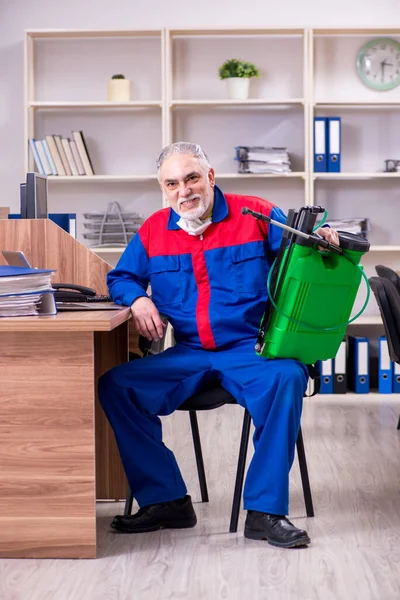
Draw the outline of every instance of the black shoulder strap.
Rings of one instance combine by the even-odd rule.
[[[314,389],[312,394],[305,394],[306,397],[311,397],[319,393],[320,389],[321,382],[320,378],[321,376],[318,368],[314,365],[308,364],[310,365],[306,365],[308,369],[310,378],[314,380]]]

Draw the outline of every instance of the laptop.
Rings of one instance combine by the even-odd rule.
[[[128,307],[126,307],[109,302],[62,302],[56,301],[57,311],[82,311],[105,310],[120,310]],[[26,257],[22,251],[13,251],[3,250],[2,253],[8,265],[28,268],[32,268]]]

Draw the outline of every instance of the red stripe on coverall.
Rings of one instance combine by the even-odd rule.
[[[215,350],[216,346],[211,327],[209,316],[209,308],[211,292],[209,278],[203,250],[204,249],[200,248],[192,253],[192,260],[194,275],[197,287],[198,297],[196,308],[196,320],[200,341],[204,349],[209,350]],[[202,240],[198,239],[200,246]]]

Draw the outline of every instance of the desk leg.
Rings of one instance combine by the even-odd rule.
[[[100,376],[111,368],[128,361],[128,323],[124,323],[117,328],[109,332],[94,332],[95,360],[96,402],[95,420],[96,424],[96,499],[118,500],[125,499],[127,492],[127,483],[113,432],[98,400],[97,393],[97,381]]]
[[[93,332],[12,332],[0,334],[0,557],[67,558],[91,558],[96,556],[95,454],[94,415],[94,351]]]

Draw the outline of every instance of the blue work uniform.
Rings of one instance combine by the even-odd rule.
[[[114,431],[124,468],[133,494],[140,506],[173,500],[186,495],[186,487],[173,454],[163,443],[160,415],[169,415],[210,380],[218,382],[249,410],[255,427],[254,440],[255,451],[247,475],[244,490],[244,509],[288,515],[289,478],[300,421],[303,397],[308,381],[308,367],[292,359],[269,360],[255,354],[254,346],[267,299],[267,276],[281,241],[281,229],[240,213],[244,205],[281,222],[287,220],[280,209],[261,198],[224,194],[216,185],[211,224],[201,236],[190,235],[177,225],[179,216],[170,208],[160,210],[147,219],[127,247],[114,270],[109,273],[107,281],[111,296],[116,303],[129,306],[151,286],[152,299],[161,314],[166,316],[173,326],[176,345],[160,354],[127,363],[110,370],[99,380],[99,399]]]

